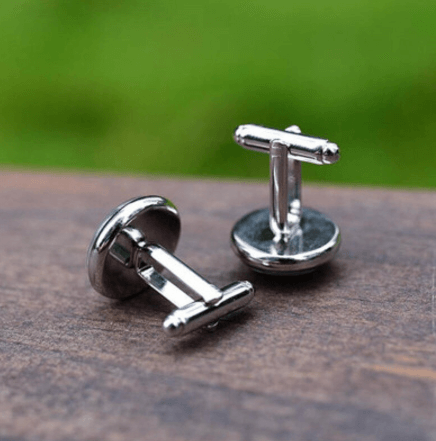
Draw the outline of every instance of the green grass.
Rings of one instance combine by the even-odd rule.
[[[232,132],[237,125],[250,122],[280,128],[297,123],[305,133],[328,138],[341,146],[342,160],[333,167],[304,166],[304,180],[398,186],[435,187],[436,81],[436,6],[433,1],[382,0],[378,1],[312,0],[302,2],[279,0],[155,1],[3,0],[0,6],[0,163],[24,166],[203,176],[264,177],[268,175],[268,155],[246,151],[232,141]]]

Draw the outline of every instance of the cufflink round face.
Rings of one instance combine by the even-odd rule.
[[[274,239],[274,235],[270,227],[270,213],[268,209],[263,209],[250,213],[242,218],[235,224],[231,236],[233,249],[243,262],[256,271],[274,275],[296,275],[306,273],[325,263],[331,259],[339,249],[340,241],[340,232],[338,226],[326,216],[315,210],[303,207],[300,223],[296,225],[290,239],[286,241],[278,241]]]
[[[120,299],[132,296],[144,290],[144,283],[138,275],[136,269],[136,246],[128,236],[119,234],[127,227],[131,227],[140,232],[149,244],[158,244],[172,253],[176,248],[180,233],[180,219],[176,208],[165,198],[158,196],[147,196],[133,199],[119,206],[105,219],[95,235],[88,250],[87,263],[89,278],[94,289],[101,294],[114,299]]]

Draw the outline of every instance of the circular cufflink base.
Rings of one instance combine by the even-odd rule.
[[[269,224],[270,214],[268,209],[263,209],[252,212],[240,219],[233,228],[231,235],[232,246],[237,255],[250,267],[254,270],[262,273],[276,275],[296,275],[309,272],[333,258],[339,248],[340,242],[340,232],[338,226],[326,216],[315,210],[307,208],[303,208],[302,216],[300,222],[290,239],[285,242],[275,240]]]
[[[172,253],[176,248],[180,233],[180,219],[176,208],[165,198],[158,196],[149,196],[132,199],[117,207],[104,221],[96,233],[88,250],[87,263],[89,278],[94,289],[104,296],[116,299],[127,298],[144,290],[144,283],[138,275],[134,260],[136,255],[134,244],[127,237],[120,235],[121,231],[128,226],[134,228],[142,233],[147,243],[158,244]]]

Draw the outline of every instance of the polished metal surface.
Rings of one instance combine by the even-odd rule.
[[[168,252],[162,247],[154,245],[149,245],[143,248],[143,252],[148,257],[147,261],[152,263],[154,267],[156,264],[160,265],[166,269],[172,276],[184,283],[189,284],[189,288],[196,294],[203,299],[206,304],[213,304],[221,300],[223,293],[216,287],[207,281],[177,258]]]
[[[274,234],[290,234],[290,229],[292,225],[288,218],[289,213],[288,208],[289,201],[288,196],[288,151],[287,146],[279,141],[272,141],[270,151],[270,194],[270,227]],[[299,223],[299,212],[294,222]]]
[[[231,236],[232,246],[237,255],[251,268],[259,272],[276,275],[295,275],[304,273],[312,270],[318,266],[324,264],[334,256],[340,244],[340,231],[336,224],[323,214],[315,210],[303,208],[303,214],[300,223],[296,227],[293,234],[284,240],[276,240],[269,223],[270,218],[268,209],[263,209],[250,213],[238,221],[234,227]]]
[[[235,131],[234,138],[237,143],[250,150],[268,153],[270,157],[270,208],[251,213],[240,220],[235,226],[231,234],[232,246],[239,257],[254,270],[267,273],[289,275],[309,271],[331,259],[338,249],[340,242],[339,228],[329,219],[317,211],[302,208],[301,191],[301,161],[319,165],[333,164],[339,160],[339,147],[327,140],[302,134],[298,126],[290,126],[284,131],[249,124],[240,126]]]
[[[151,243],[158,243],[172,253],[176,248],[180,233],[180,220],[176,208],[167,200],[159,196],[147,196],[133,199],[119,206],[105,219],[96,233],[88,250],[87,263],[89,278],[92,285],[96,291],[105,296],[116,299],[120,299],[132,296],[144,290],[144,284],[138,276],[134,263],[134,255],[136,251],[135,239],[128,236],[126,227],[130,227],[134,230],[140,232],[139,237],[144,236]]]
[[[339,147],[335,144],[328,141],[328,140],[306,135],[302,135],[297,126],[292,126],[287,130],[284,131],[275,129],[267,128],[258,125],[249,124],[240,126],[235,130],[234,137],[235,141],[243,147],[261,152],[268,153],[270,149],[271,142],[278,140],[287,145],[289,149],[289,152],[294,159],[305,162],[313,163],[319,165],[336,163],[339,159]]]
[[[254,296],[253,286],[248,282],[237,282],[220,290],[171,254],[177,246],[180,230],[180,222],[177,210],[168,200],[159,196],[148,196],[130,200],[116,208],[105,220],[95,235],[88,250],[87,264],[90,282],[96,291],[110,298],[121,299],[137,294],[146,288],[151,287],[178,308],[164,321],[163,329],[169,336],[179,336],[205,325],[212,325],[220,318],[247,305]],[[170,280],[160,273],[164,269],[174,281]]]
[[[246,281],[244,282],[238,282],[228,285],[222,289],[223,295],[220,301],[212,305],[207,305],[203,302],[199,301],[193,302],[183,307],[176,310],[167,317],[163,324],[164,331],[171,336],[176,336],[183,335],[199,327],[209,324],[215,324],[217,320],[246,306],[248,302],[252,299],[254,292],[252,284]]]

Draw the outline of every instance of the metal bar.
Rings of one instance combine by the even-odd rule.
[[[238,126],[234,134],[234,138],[236,142],[245,148],[266,153],[269,152],[271,142],[278,139],[288,146],[289,152],[295,160],[321,165],[336,163],[339,159],[339,149],[337,145],[328,141],[328,140],[289,131],[285,131],[267,128],[261,126],[250,124]]]
[[[223,294],[217,287],[210,283],[176,257],[171,254],[163,248],[157,245],[146,244],[145,246],[141,248],[141,256],[146,255],[149,259],[145,258],[162,266],[179,281],[203,299],[206,304],[214,304],[222,298]]]
[[[288,178],[287,182],[288,190],[288,223],[291,227],[299,223],[301,218],[302,212],[301,178],[301,162],[293,159],[291,155],[287,155],[288,171]]]
[[[236,282],[222,289],[223,293],[222,299],[213,305],[205,305],[205,303],[200,301],[195,302],[170,314],[165,320],[163,324],[163,328],[166,333],[173,337],[183,335],[207,324],[216,322],[218,319],[247,305],[252,299],[254,295],[254,289],[250,282]]]
[[[195,301],[190,296],[186,294],[179,288],[172,283],[161,275],[152,267],[147,267],[144,269],[138,269],[137,272],[140,277],[150,286],[174,305],[178,308],[185,307]]]
[[[288,193],[289,189],[288,184],[288,149],[286,145],[279,141],[272,141],[269,151],[270,155],[270,227],[275,236],[288,236],[290,229],[288,218],[288,208],[289,200]]]

